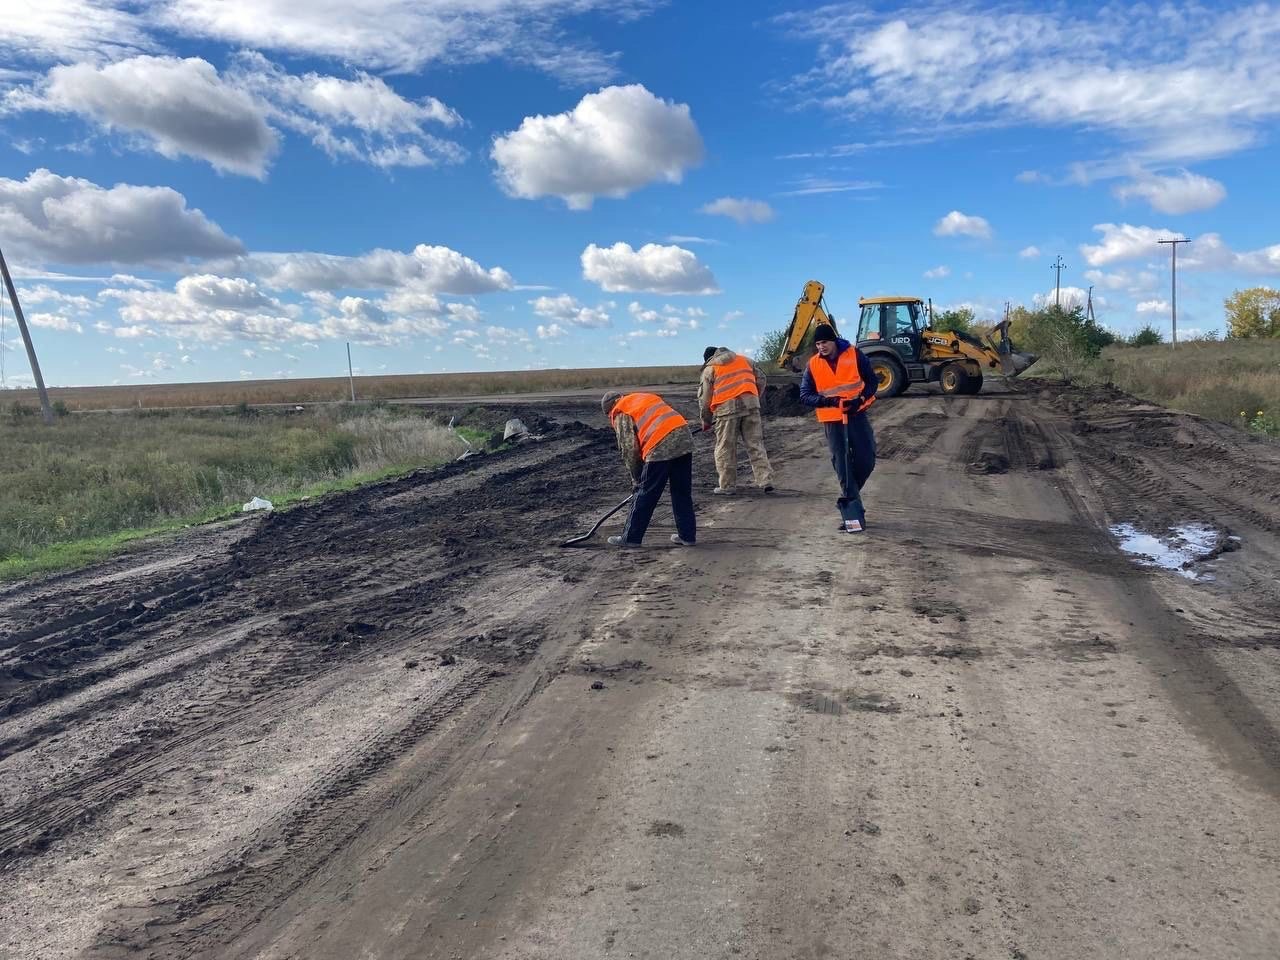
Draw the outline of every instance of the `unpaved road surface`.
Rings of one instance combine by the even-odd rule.
[[[780,478],[776,496],[712,497],[709,442],[697,438],[698,547],[669,547],[670,512],[660,512],[645,550],[591,548],[556,548],[626,493],[611,437],[590,403],[538,442],[240,524],[199,531],[87,571],[0,591],[0,957],[27,960],[66,958],[817,958],[1276,958],[1280,951],[1280,456],[1275,445],[1115,395],[1032,384],[1020,393],[958,398],[911,394],[873,409],[882,460],[867,490],[871,531],[861,539],[837,533],[831,469],[811,418],[771,419],[765,430]],[[1224,552],[1180,573],[1139,566],[1119,551],[1107,526],[1125,521],[1151,533],[1191,521],[1213,529]]]

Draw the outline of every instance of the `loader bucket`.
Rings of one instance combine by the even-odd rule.
[[[1027,369],[1038,360],[1038,356],[1030,353],[1012,351],[1001,354],[1001,369],[1004,376],[1016,377]]]
[[[998,323],[992,333],[993,345],[1001,360],[1001,371],[1006,376],[1015,377],[1033,365],[1038,359],[1037,355],[1016,350],[1008,334],[1009,320]]]

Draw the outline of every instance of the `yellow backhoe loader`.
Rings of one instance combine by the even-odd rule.
[[[999,323],[985,336],[932,329],[924,301],[913,297],[876,297],[859,299],[860,314],[856,337],[849,337],[870,360],[877,376],[879,397],[894,397],[905,391],[911,383],[939,382],[944,394],[978,394],[986,372],[1016,377],[1038,359],[1033,355],[1016,351],[1008,336],[1008,321]],[[819,281],[808,281],[796,306],[777,366],[801,373],[812,354],[813,330],[820,323],[828,323],[840,330],[824,304],[824,286]]]

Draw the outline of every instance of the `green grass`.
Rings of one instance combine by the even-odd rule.
[[[283,508],[301,499],[355,486],[455,458],[466,446],[450,431],[414,410],[372,410],[366,407],[295,413],[135,413],[64,417],[48,428],[35,418],[0,416],[0,440],[6,455],[0,463],[0,580],[81,565],[116,552],[139,538],[165,534],[190,524],[237,515],[241,504],[257,494]]]
[[[1275,434],[1280,417],[1280,340],[1268,339],[1181,343],[1175,349],[1165,345],[1136,348],[1109,348],[1104,351],[1095,375],[1134,395],[1170,407],[1261,433]]]

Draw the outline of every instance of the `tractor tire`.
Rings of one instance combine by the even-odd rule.
[[[940,380],[941,390],[944,395],[962,395],[972,392],[971,387],[972,378],[969,373],[961,363],[954,362],[946,365],[941,372]]]
[[[876,397],[881,398],[893,398],[904,392],[908,385],[906,371],[899,362],[892,358],[884,355],[876,355],[871,358],[871,364],[877,380],[877,386]]]
[[[981,391],[984,380],[982,373],[980,372],[976,375],[970,374],[968,387],[964,392],[968,395],[976,395]]]

